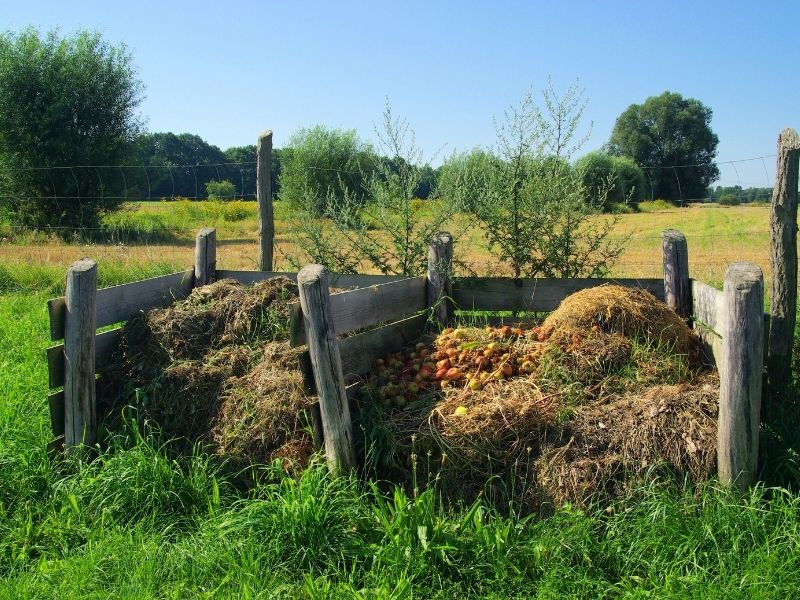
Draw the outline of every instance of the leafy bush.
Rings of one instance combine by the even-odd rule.
[[[586,198],[588,202],[595,204],[598,198],[605,197],[603,208],[606,212],[611,212],[614,205],[623,204],[629,202],[637,202],[643,198],[645,187],[645,176],[642,170],[629,158],[612,156],[600,151],[595,151],[584,156],[576,162],[576,166],[587,194]]]
[[[387,157],[378,161],[372,171],[364,174],[364,194],[345,186],[340,189],[341,197],[335,197],[335,190],[330,190],[325,214],[329,219],[323,222],[313,219],[313,212],[293,222],[293,231],[300,246],[307,257],[335,272],[355,272],[365,265],[382,273],[410,276],[423,274],[426,270],[428,245],[434,234],[441,230],[454,211],[453,204],[433,201],[425,202],[426,210],[420,210],[423,203],[415,196],[422,182],[428,177],[430,170],[421,151],[416,145],[414,133],[406,120],[394,117],[387,101],[381,127],[376,130],[380,151]],[[300,266],[304,257],[286,256],[294,266]],[[386,235],[376,235],[374,229],[380,229]],[[430,194],[436,196],[435,188]]]
[[[142,89],[126,47],[107,44],[97,32],[82,31],[61,39],[56,31],[42,36],[33,28],[20,33],[0,32],[0,169],[6,173],[0,180],[0,206],[18,224],[36,227],[97,227],[104,215],[117,209],[124,201],[116,194],[108,194],[99,180],[96,170],[88,168],[47,169],[52,166],[121,164],[130,154],[135,137],[141,128],[141,122],[135,112],[142,99]]]
[[[223,180],[221,181],[210,181],[205,184],[206,193],[209,200],[230,200],[236,197],[237,192],[236,187],[233,183],[227,180]]]
[[[740,199],[736,194],[730,193],[725,193],[718,197],[716,202],[720,205],[725,206],[735,206],[740,204]]]
[[[292,135],[287,146],[281,153],[280,187],[281,199],[317,217],[328,217],[350,208],[350,204],[362,205],[366,198],[367,180],[374,167],[376,160],[372,147],[360,139],[354,130],[329,129],[319,125],[309,129],[301,129]]]

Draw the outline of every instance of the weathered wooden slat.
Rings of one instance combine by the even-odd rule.
[[[719,336],[721,336],[723,326],[722,319],[724,315],[724,296],[722,291],[699,281],[692,280],[691,284],[692,292],[692,314],[693,318],[712,330]]]
[[[65,431],[65,409],[64,390],[50,393],[47,398],[50,413],[51,425],[51,429],[54,437],[57,438],[64,435]]]
[[[707,327],[701,321],[693,321],[693,329],[699,338],[701,347],[707,359],[711,361],[714,366],[719,370],[722,364],[722,337],[713,330]]]
[[[408,278],[404,276],[386,275],[368,275],[360,274],[354,275],[329,273],[329,285],[333,288],[339,288],[343,289],[358,288],[393,282]],[[296,273],[290,272],[269,272],[225,270],[217,270],[217,280],[228,278],[246,284],[250,284],[280,276],[287,277],[296,282]]]
[[[392,322],[424,310],[426,305],[426,283],[424,277],[416,277],[339,293],[331,294],[330,301],[335,332],[339,335],[381,323]],[[290,306],[290,344],[295,347],[306,343],[304,328],[299,307],[301,303],[297,302]]]
[[[361,375],[367,373],[376,359],[418,340],[422,335],[427,319],[426,315],[418,315],[344,339],[339,340],[339,347],[342,363],[343,376]]]
[[[453,285],[453,296],[457,310],[516,311],[528,311],[543,312],[555,310],[563,299],[577,291],[606,284],[612,284],[645,289],[659,299],[664,301],[664,279],[647,278],[641,279],[527,279],[515,280],[511,278],[463,278],[455,281]]]
[[[99,370],[108,365],[111,356],[118,343],[121,328],[116,328],[96,335],[95,340],[95,370]],[[64,385],[65,377],[64,348],[63,344],[60,344],[46,349],[47,363],[48,361],[49,385],[50,388],[56,388]]]
[[[96,298],[96,326],[100,327],[127,320],[140,310],[166,306],[176,300],[185,298],[191,293],[193,270],[190,270],[98,290]],[[56,341],[64,338],[64,327],[66,316],[65,301],[62,297],[48,301],[51,340]]]

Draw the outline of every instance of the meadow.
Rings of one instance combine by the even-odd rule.
[[[800,502],[795,445],[774,431],[774,443],[763,446],[773,462],[762,474],[766,482],[743,494],[711,482],[696,486],[654,475],[609,507],[561,507],[552,517],[518,516],[515,505],[499,512],[478,498],[473,505],[443,506],[431,485],[409,492],[375,485],[358,476],[331,479],[322,464],[295,478],[287,477],[279,466],[266,465],[257,484],[243,488],[235,471],[198,448],[186,455],[156,431],[129,424],[93,462],[50,458],[46,367],[42,350],[49,344],[45,300],[62,292],[65,267],[80,256],[97,257],[103,286],[184,269],[192,264],[194,232],[202,226],[217,226],[220,241],[219,268],[255,268],[255,204],[186,203],[141,203],[115,217],[118,243],[71,244],[51,236],[0,228],[0,442],[0,598],[440,598],[644,598],[649,597],[788,598],[800,588]],[[727,262],[752,259],[768,272],[768,209],[762,206],[673,208],[623,216],[614,235],[631,236],[627,251],[612,273],[618,276],[660,276],[660,232],[670,226],[687,234],[692,275],[719,285]],[[497,266],[478,242],[479,233],[462,226],[464,241],[455,247],[463,258],[490,271]],[[276,212],[278,249],[291,250],[286,231],[291,214],[278,204]]]

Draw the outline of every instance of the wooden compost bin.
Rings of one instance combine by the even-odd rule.
[[[427,275],[408,278],[378,275],[329,275],[320,265],[309,265],[297,273],[216,270],[215,230],[205,228],[197,236],[195,269],[97,291],[94,261],[77,261],[67,273],[67,296],[49,301],[51,339],[65,341],[47,350],[50,392],[49,401],[54,435],[69,449],[96,442],[95,372],[105,367],[118,341],[119,327],[97,334],[96,329],[124,322],[139,311],[166,306],[189,295],[194,287],[228,277],[246,284],[284,275],[298,282],[300,301],[291,306],[291,346],[309,346],[301,358],[307,387],[318,394],[319,406],[315,436],[323,440],[330,468],[336,472],[349,470],[355,463],[347,393],[370,370],[375,359],[420,339],[429,324],[438,329],[452,323],[454,310],[490,312],[548,312],[556,309],[562,300],[576,291],[609,283],[646,289],[691,322],[719,371],[721,382],[718,436],[718,469],[721,480],[747,487],[755,478],[758,449],[764,336],[763,279],[759,266],[736,262],[728,270],[723,291],[689,278],[685,236],[674,230],[663,232],[664,279],[569,279],[451,278],[452,240],[449,234],[440,234],[430,243]],[[328,286],[357,289],[331,294]]]

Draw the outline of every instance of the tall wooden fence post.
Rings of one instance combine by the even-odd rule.
[[[259,253],[258,266],[260,271],[273,271],[274,224],[273,205],[271,189],[272,130],[266,130],[259,135],[257,149],[257,185],[258,215]]]
[[[800,137],[794,129],[787,128],[782,131],[778,139],[776,174],[770,212],[772,285],[767,366],[769,399],[783,397],[791,377],[791,354],[796,318],[797,296],[797,247],[798,161],[800,157]]]
[[[215,280],[216,270],[216,231],[212,228],[202,228],[196,237],[195,258],[194,276],[195,280],[194,286],[199,287],[211,283]]]
[[[762,269],[751,263],[733,263],[726,272],[723,285],[724,303],[722,366],[720,370],[720,393],[717,448],[718,460],[718,473],[721,481],[736,484],[741,490],[752,484],[756,475],[757,465],[763,369],[764,316],[763,312],[764,286]]]
[[[72,264],[67,272],[65,297],[66,311],[64,347],[65,374],[64,385],[65,417],[65,451],[70,451],[83,445],[90,446],[96,442],[95,354],[97,266],[94,260],[84,259]]]
[[[683,233],[669,228],[662,233],[662,243],[664,275],[665,298],[667,305],[674,309],[677,314],[684,318],[689,318],[692,313],[692,307],[691,288],[689,276],[687,241]]]
[[[345,387],[340,354],[332,319],[327,272],[323,266],[312,264],[302,268],[298,274],[297,279],[307,341],[319,401],[326,457],[330,471],[335,474],[345,473],[356,465],[351,422]]]
[[[451,234],[443,231],[435,234],[429,244],[428,257],[426,297],[427,295],[427,306],[432,309],[434,321],[442,328],[449,326],[453,320],[452,285],[451,277],[452,273],[453,241]]]

